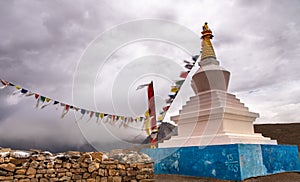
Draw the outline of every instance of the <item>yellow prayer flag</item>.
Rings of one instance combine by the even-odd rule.
[[[103,113],[100,113],[100,117],[101,119],[105,116],[104,115]]]
[[[48,102],[52,99],[49,98],[46,98],[45,101]]]
[[[161,115],[158,116],[158,121],[162,121],[163,120],[163,116]]]
[[[124,120],[124,116],[120,116],[120,119],[123,120]]]
[[[14,87],[19,90],[21,89],[21,87],[17,85]]]
[[[145,116],[146,118],[150,117],[150,114],[148,109],[145,113]]]
[[[179,88],[178,90],[178,87],[172,87],[171,90],[171,92],[178,92]]]
[[[151,132],[150,121],[149,117],[145,120],[144,125],[144,127],[147,135],[150,136]]]

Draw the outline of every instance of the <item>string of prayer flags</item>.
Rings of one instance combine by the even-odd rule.
[[[104,122],[108,122],[112,125],[114,125],[117,123],[121,123],[117,126],[121,127],[122,125],[125,129],[126,128],[128,127],[128,123],[131,122],[135,121],[136,122],[141,121],[139,122],[144,122],[144,117],[142,116],[132,117],[128,117],[116,115],[107,114],[105,113],[88,110],[71,105],[67,104],[43,95],[33,92],[18,85],[16,85],[10,82],[0,79],[0,81],[2,85],[0,88],[6,88],[7,86],[11,86],[15,88],[17,90],[12,93],[14,94],[21,93],[22,95],[27,97],[32,96],[36,99],[36,103],[35,107],[38,108],[43,109],[48,106],[53,104],[56,108],[57,111],[59,107],[63,108],[61,116],[63,119],[66,115],[71,109],[77,112],[77,111],[81,113],[81,116],[76,122],[82,119],[83,119],[84,115],[88,115],[89,116],[88,120],[89,122],[92,118],[96,118],[96,123],[100,120]]]
[[[174,93],[175,94],[171,94],[167,95],[170,97],[167,99],[166,100],[166,104],[168,104],[161,109],[164,110],[160,112],[160,116],[157,116],[163,119],[166,113],[169,109],[172,103],[175,99],[176,96],[188,75],[190,71],[194,66],[196,62],[199,57],[199,55],[194,55],[196,56],[192,56],[192,60],[190,61],[184,60],[182,61],[186,64],[185,65],[184,67],[189,70],[188,71],[184,71],[180,73],[179,77],[184,79],[182,79],[175,81],[175,86],[172,86],[170,92]]]

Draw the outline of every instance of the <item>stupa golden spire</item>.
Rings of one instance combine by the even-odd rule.
[[[202,28],[203,28],[202,35],[201,40],[202,38],[202,49],[201,60],[203,60],[207,58],[215,58],[216,60],[216,56],[212,45],[210,39],[214,38],[213,37],[212,32],[209,28],[207,24],[207,22],[205,22],[205,23]]]

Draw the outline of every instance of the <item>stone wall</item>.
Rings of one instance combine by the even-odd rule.
[[[24,151],[12,150],[7,148],[3,149],[0,148],[0,181],[28,182],[69,181],[95,182],[97,181],[102,182],[141,181],[139,182],[154,181],[154,172],[153,161],[147,155],[133,151],[128,151],[118,150],[105,154],[101,152],[89,152],[83,153],[74,151],[70,151],[65,153],[54,154],[37,150]]]

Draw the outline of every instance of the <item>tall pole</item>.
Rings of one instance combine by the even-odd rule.
[[[157,132],[156,118],[155,103],[154,90],[153,86],[153,82],[152,80],[148,87],[148,107],[150,119],[151,124],[150,147],[152,148],[156,148],[157,146],[157,137],[158,133]]]
[[[151,129],[152,131],[156,129],[157,125],[156,127],[156,118],[155,103],[154,90],[153,86],[153,82],[152,80],[148,87],[148,105],[149,113],[151,121]]]

